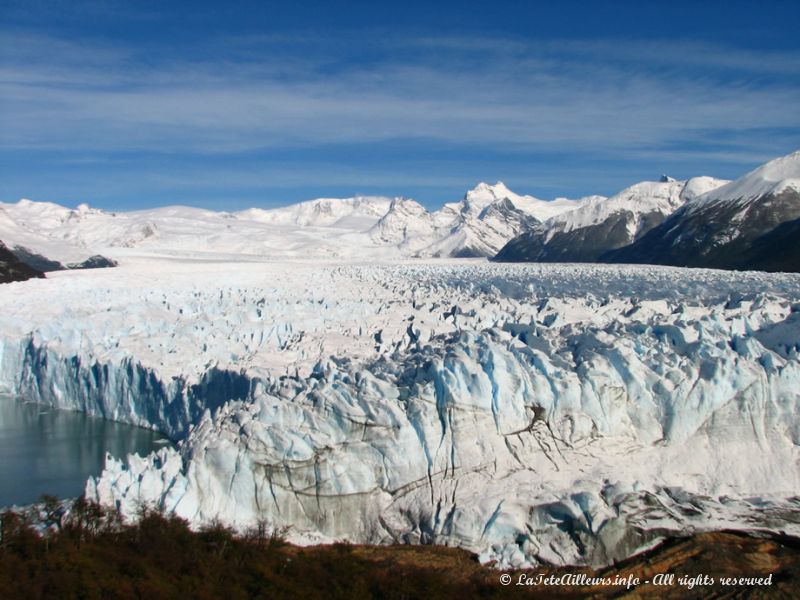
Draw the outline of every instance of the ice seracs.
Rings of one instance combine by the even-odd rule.
[[[297,541],[432,542],[463,546],[502,566],[581,563],[606,564],[634,553],[665,535],[705,528],[796,530],[800,482],[798,422],[800,366],[796,341],[800,288],[798,276],[607,265],[505,265],[468,261],[361,264],[260,263],[148,259],[100,272],[67,272],[0,288],[0,391],[161,429],[182,443],[146,457],[109,457],[104,474],[88,482],[86,494],[133,517],[143,502],[171,510],[197,524],[218,520],[243,529],[263,519],[277,528],[289,524]]]

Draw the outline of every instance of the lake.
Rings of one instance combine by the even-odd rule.
[[[104,467],[106,451],[117,458],[136,452],[142,456],[171,442],[161,434],[150,430],[109,421],[82,413],[55,409],[49,406],[23,402],[20,398],[0,395],[0,507],[16,504],[27,504],[37,501],[43,493],[61,498],[76,497],[83,494],[86,480],[93,475],[99,475]]]

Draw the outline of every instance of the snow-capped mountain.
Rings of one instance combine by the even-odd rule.
[[[16,204],[0,204],[0,239],[5,241],[9,250],[21,261],[37,271],[45,272],[66,269],[92,268],[114,266],[114,262],[93,252],[83,244],[70,237],[70,231],[81,213],[92,210],[83,204],[74,210],[50,203],[22,200]]]
[[[107,212],[82,205],[74,210],[50,203],[22,200],[14,204],[0,204],[0,233],[20,259],[48,270],[69,263],[97,264],[100,254],[121,260],[138,255],[202,256],[211,253],[238,255],[244,259],[319,258],[388,258],[446,256],[491,256],[511,238],[543,219],[575,208],[581,203],[562,199],[550,202],[516,194],[501,183],[493,185],[481,184],[467,193],[461,201],[447,204],[433,214],[412,199],[382,197],[324,198],[273,209],[254,208],[237,212],[220,212],[182,206],[175,206],[128,212]]]
[[[609,250],[629,245],[661,222],[679,207],[707,191],[717,188],[728,182],[708,177],[696,177],[683,182],[666,177],[662,177],[662,181],[638,183],[609,198],[598,196],[586,198],[577,209],[554,216],[539,226],[534,227],[508,242],[497,255],[496,260],[504,261],[565,262],[594,262]]]
[[[235,213],[214,211],[184,206],[174,206],[127,212],[108,212],[83,206],[72,210],[52,204],[23,200],[14,204],[1,204],[0,208],[8,218],[0,232],[11,244],[60,261],[79,255],[101,254],[120,260],[138,256],[200,257],[210,254],[235,255],[244,260],[256,258],[333,258],[359,255],[372,245],[366,232],[389,209],[390,198],[358,198],[322,199],[271,210],[251,209]]]
[[[388,211],[394,199],[377,196],[364,197],[359,196],[346,199],[324,198],[303,202],[285,207],[267,210],[254,208],[235,213],[237,217],[274,225],[292,225],[304,227],[329,227],[341,229],[362,230],[372,225]]]
[[[474,257],[493,256],[506,242],[544,220],[577,209],[584,200],[573,201],[561,198],[553,201],[544,201],[531,196],[521,196],[511,191],[501,181],[493,185],[482,183],[466,193],[461,202],[447,204],[432,217],[444,233],[437,241],[426,248],[421,254],[429,256]]]
[[[369,233],[372,240],[381,245],[397,246],[404,251],[412,252],[430,245],[438,236],[438,228],[433,215],[419,203],[411,199],[395,198],[391,203],[386,213],[370,228]]]
[[[800,151],[771,161],[736,180],[698,196],[632,245],[610,253],[603,258],[608,261],[722,268],[800,271]]]
[[[479,257],[492,256],[505,242],[540,222],[532,215],[516,207],[511,200],[506,198],[487,205],[479,212],[475,212],[472,205],[466,203],[454,222],[449,226],[447,233],[424,250],[426,254],[436,256],[469,257]]]
[[[483,182],[467,192],[461,201],[446,204],[439,210],[432,213],[413,200],[395,199],[386,213],[370,232],[372,239],[381,243],[399,247],[404,254],[422,257],[491,257],[509,240],[546,219],[576,209],[583,202],[563,199],[548,201],[514,193],[502,181],[492,185]]]
[[[237,256],[242,260],[367,258],[381,260],[409,257],[494,257],[501,261],[568,262],[620,261],[730,268],[799,270],[794,241],[800,228],[798,205],[798,153],[772,161],[735,182],[699,176],[682,182],[663,175],[660,182],[640,182],[610,197],[591,196],[576,200],[545,201],[513,192],[502,183],[480,183],[460,199],[432,212],[412,199],[380,197],[324,198],[280,208],[222,212],[179,206],[129,212],[108,212],[81,205],[73,210],[54,204],[23,200],[14,204],[0,204],[0,236],[19,259],[40,270],[108,265],[142,256],[200,257],[211,254]]]
[[[501,181],[493,185],[482,182],[466,193],[460,205],[460,212],[465,212],[477,216],[491,205],[500,203],[508,199],[513,206],[540,221],[546,220],[556,215],[573,210],[579,206],[581,201],[575,201],[564,198],[558,198],[552,201],[543,200],[527,195],[519,195],[512,191]]]

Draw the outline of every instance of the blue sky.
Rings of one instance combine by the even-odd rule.
[[[14,201],[23,197],[75,205],[81,202],[108,209],[129,209],[177,203],[227,210],[281,205],[315,197],[377,194],[410,196],[433,208],[460,197],[479,181],[504,181],[513,190],[546,198],[613,193],[636,181],[656,178],[663,172],[679,178],[702,174],[733,178],[771,158],[800,148],[800,15],[796,2],[400,2],[153,2],[0,0],[0,201]]]

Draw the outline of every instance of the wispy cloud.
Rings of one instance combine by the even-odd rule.
[[[755,71],[758,64],[797,75],[799,62],[791,57],[759,57],[754,52],[726,54],[722,49],[698,48],[696,44],[621,44],[571,42],[526,48],[523,44],[488,52],[501,42],[479,44],[486,55],[467,70],[458,65],[470,59],[454,39],[441,41],[454,56],[428,62],[413,56],[403,63],[389,58],[374,63],[344,65],[326,72],[326,59],[309,57],[290,68],[267,57],[262,61],[235,62],[216,60],[148,63],[122,48],[91,48],[57,39],[5,36],[5,45],[26,50],[4,54],[0,83],[4,109],[0,142],[5,148],[60,147],[107,150],[132,148],[169,151],[229,152],[284,145],[347,143],[363,143],[406,138],[427,139],[459,144],[495,144],[563,150],[576,146],[622,150],[658,144],[695,135],[703,141],[714,130],[744,130],[800,126],[800,91],[796,81],[752,84],[744,77],[721,79],[703,72],[703,68],[722,62],[743,71]],[[655,71],[625,69],[618,61],[693,66],[701,68],[666,77]],[[462,42],[470,54],[477,48],[469,41]],[[39,61],[39,56],[59,57],[55,60]]]
[[[400,39],[396,36],[365,36],[355,58],[353,46],[309,36],[255,36],[209,40],[197,59],[108,41],[79,42],[22,31],[6,31],[0,37],[0,152],[38,151],[106,155],[128,152],[221,156],[259,152],[296,152],[311,148],[407,144],[442,148],[453,153],[482,151],[520,157],[546,152],[623,158],[644,157],[674,158],[679,151],[726,163],[745,163],[774,154],[774,136],[787,135],[800,143],[800,57],[788,52],[747,50],[676,40],[643,41],[571,40],[532,42],[511,39],[449,37]],[[357,178],[358,169],[319,168],[316,178],[329,177],[332,185]],[[368,181],[385,182],[414,176],[387,167],[372,176],[359,174]],[[308,174],[309,169],[292,168],[283,175],[289,185]],[[197,180],[212,185],[209,177],[224,181],[224,171]],[[418,185],[432,184],[425,173],[417,174]]]

